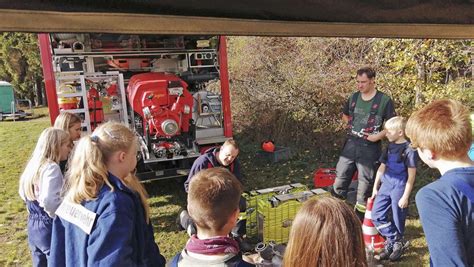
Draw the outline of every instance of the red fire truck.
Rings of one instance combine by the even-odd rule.
[[[134,35],[130,34],[65,33],[39,34],[40,49],[51,121],[52,124],[61,112],[72,112],[81,116],[84,133],[90,133],[101,123],[112,120],[119,121],[127,125],[136,132],[139,143],[137,174],[141,180],[146,181],[175,177],[186,176],[193,162],[206,147],[221,143],[232,136],[229,83],[228,77],[225,36]]]

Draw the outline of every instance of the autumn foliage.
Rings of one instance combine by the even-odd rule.
[[[273,139],[276,143],[302,147],[329,146],[337,146],[344,128],[340,118],[342,106],[352,92],[356,90],[355,83],[355,73],[358,68],[367,65],[373,66],[377,71],[377,88],[390,95],[394,99],[398,114],[408,115],[419,106],[432,100],[447,97],[460,100],[474,108],[474,93],[471,58],[474,50],[472,41],[345,38],[291,38],[269,37],[230,37],[228,49],[232,96],[233,123],[236,130],[254,141]]]

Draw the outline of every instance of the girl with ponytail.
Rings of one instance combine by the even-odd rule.
[[[19,193],[22,199],[26,202],[28,213],[29,213],[27,226],[29,247],[31,251],[32,255],[33,266],[47,266],[50,249],[53,218],[55,217],[55,212],[61,202],[61,197],[60,195],[64,182],[63,176],[58,165],[60,161],[67,159],[70,149],[70,137],[68,133],[59,129],[47,128],[41,134],[39,138],[34,151],[21,176],[19,186]]]
[[[108,122],[98,127],[91,136],[86,136],[80,139],[75,148],[74,154],[70,160],[69,169],[66,175],[68,180],[65,192],[64,200],[56,213],[59,217],[54,221],[53,230],[51,260],[52,266],[165,266],[165,261],[154,241],[153,229],[149,219],[149,207],[145,190],[133,173],[136,166],[137,143],[136,136],[125,125],[115,122]]]

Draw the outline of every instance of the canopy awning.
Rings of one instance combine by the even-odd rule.
[[[434,38],[460,38],[467,39],[474,38],[474,0],[453,0],[449,1],[433,0],[318,0],[267,0],[255,1],[243,0],[230,2],[203,0],[199,1],[185,0],[106,0],[94,1],[86,0],[78,1],[26,0],[20,1],[0,0],[0,31],[47,32],[78,32],[186,34],[215,34],[271,36],[318,36],[379,37]]]

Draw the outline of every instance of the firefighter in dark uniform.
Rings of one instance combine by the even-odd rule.
[[[196,173],[204,169],[219,167],[227,168],[230,172],[234,174],[239,181],[243,184],[243,178],[241,172],[240,163],[237,157],[239,153],[239,148],[235,140],[229,139],[220,147],[210,148],[197,158],[193,164],[187,179],[184,184],[185,191],[188,192],[189,183]],[[238,221],[231,234],[239,243],[242,250],[247,251],[251,249],[247,243],[242,238],[245,234],[245,219]],[[196,230],[194,224],[185,209],[179,214],[178,221],[178,225],[185,229],[188,233],[190,235],[194,234]],[[245,212],[246,208],[246,200],[241,196],[240,203],[240,208],[241,212]]]
[[[358,170],[358,177],[357,200],[355,207],[356,213],[362,218],[366,208],[366,199],[371,196],[376,171],[378,167],[377,163],[381,153],[381,141],[385,135],[385,130],[383,130],[383,123],[396,115],[393,102],[387,95],[375,89],[375,71],[369,67],[365,67],[357,70],[357,83],[358,91],[351,95],[347,101],[343,109],[343,120],[347,123],[348,135],[338,162],[336,168],[336,179],[333,187],[332,194],[337,197],[343,199],[347,197],[348,188],[351,182],[352,177],[355,171]]]
[[[193,176],[201,170],[210,168],[219,167],[223,167],[228,169],[232,173],[233,173],[240,182],[243,183],[240,168],[240,163],[237,157],[239,153],[239,148],[237,144],[234,139],[229,139],[220,147],[215,147],[211,148],[206,151],[194,161],[187,179],[184,184],[185,190],[188,193],[188,187],[191,180]]]

